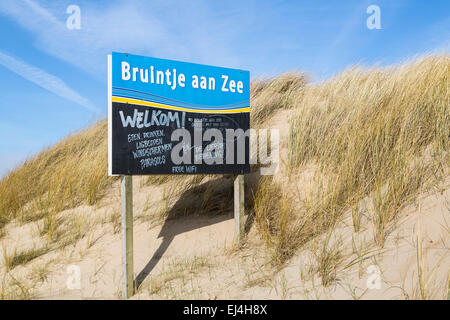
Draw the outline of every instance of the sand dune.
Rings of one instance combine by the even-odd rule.
[[[232,176],[134,177],[134,270],[138,286],[135,299],[448,299],[450,260],[449,249],[450,190],[448,146],[449,142],[448,72],[450,57],[444,53],[384,69],[350,69],[322,84],[310,85],[303,74],[289,74],[252,83],[252,126],[256,128],[280,128],[280,168],[273,177],[261,177],[256,167],[246,178],[247,219],[245,241],[239,247],[234,241],[233,227]],[[120,228],[120,181],[106,176],[106,125],[104,121],[64,140],[27,161],[0,181],[0,245],[2,249],[0,267],[0,299],[119,299],[121,295],[122,251]],[[80,288],[71,287],[71,265],[80,270]]]

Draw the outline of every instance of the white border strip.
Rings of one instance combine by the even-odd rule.
[[[108,120],[107,118],[108,124],[108,175],[110,176],[114,175],[112,173],[112,56],[110,53],[107,57],[107,67],[108,69],[107,74],[108,72],[107,86],[108,98],[107,96],[108,102]]]

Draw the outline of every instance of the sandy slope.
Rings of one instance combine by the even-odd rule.
[[[134,178],[134,212],[136,217],[134,226],[135,272],[141,285],[134,299],[160,298],[227,299],[285,298],[290,299],[342,298],[385,299],[420,298],[418,285],[417,240],[419,234],[422,243],[424,292],[431,298],[446,298],[450,265],[449,245],[450,179],[445,182],[441,190],[435,190],[421,196],[415,205],[405,208],[388,236],[385,248],[379,249],[374,245],[370,218],[367,213],[363,211],[362,230],[354,234],[349,212],[331,236],[331,243],[338,241],[342,254],[337,270],[336,279],[329,287],[322,287],[319,275],[314,271],[315,257],[320,239],[306,246],[282,270],[275,270],[271,265],[262,243],[251,226],[246,242],[240,249],[233,244],[232,203],[228,214],[216,216],[189,216],[167,220],[155,225],[152,215],[164,205],[164,189],[167,185],[144,187],[138,178]],[[19,290],[21,286],[28,289],[34,298],[80,299],[119,298],[121,294],[121,235],[111,217],[119,212],[120,200],[119,186],[116,182],[101,203],[93,207],[83,206],[63,212],[59,216],[71,218],[80,217],[88,230],[85,237],[76,243],[59,250],[52,251],[22,266],[18,266],[8,273],[18,282],[11,282],[2,263],[0,274],[13,290]],[[0,241],[2,247],[22,249],[42,246],[45,240],[38,236],[39,221],[20,226],[13,222],[6,227],[6,234]],[[280,128],[281,141],[286,141],[288,129],[286,120],[290,111],[279,112],[270,122],[271,127]],[[66,268],[71,265],[79,266],[81,271],[81,289],[68,289],[67,282],[69,275]],[[380,270],[380,288],[368,287],[367,283],[372,270]],[[287,156],[285,147],[281,153],[282,161]],[[279,171],[277,178],[282,180],[283,170]]]

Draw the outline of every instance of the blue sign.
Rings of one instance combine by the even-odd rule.
[[[182,174],[205,173],[247,173],[249,169],[249,140],[250,85],[249,72],[243,70],[211,66],[114,52],[108,58],[108,98],[109,174]],[[235,147],[239,141],[245,144],[244,148]],[[183,135],[183,141],[178,140]],[[230,141],[234,141],[234,147]]]

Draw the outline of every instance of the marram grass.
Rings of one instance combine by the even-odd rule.
[[[289,176],[285,180],[292,179],[308,165],[316,168],[313,181],[302,199],[290,193],[290,189],[270,178],[261,180],[252,196],[247,199],[255,215],[254,219],[258,232],[265,241],[276,262],[282,263],[290,258],[297,249],[333,227],[340,217],[347,211],[352,213],[355,232],[359,231],[359,215],[363,206],[368,208],[376,242],[383,246],[390,224],[404,205],[412,201],[424,188],[440,181],[448,174],[449,160],[448,152],[450,131],[449,98],[449,78],[450,58],[448,54],[432,55],[396,66],[379,69],[351,68],[321,84],[307,84],[307,78],[302,74],[286,74],[274,79],[254,81],[251,88],[252,106],[252,126],[260,126],[280,109],[289,109],[292,113],[287,147]],[[14,218],[22,222],[42,220],[43,226],[62,210],[84,204],[93,205],[101,199],[115,179],[107,176],[107,124],[104,120],[66,138],[28,160],[0,179],[0,228]],[[165,177],[151,177],[146,183],[157,184],[166,183]],[[216,208],[204,202],[201,208]]]

